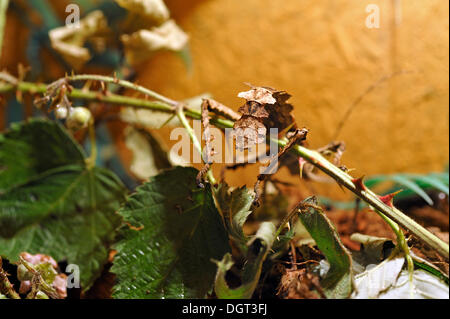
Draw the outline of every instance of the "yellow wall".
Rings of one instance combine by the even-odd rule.
[[[441,170],[448,161],[449,139],[449,95],[448,86],[449,30],[448,1],[438,0],[381,1],[339,0],[207,0],[201,1],[167,0],[173,15],[190,36],[190,43],[194,64],[191,73],[187,72],[179,58],[169,53],[159,54],[141,68],[139,82],[171,97],[180,99],[206,92],[212,93],[215,98],[236,109],[244,102],[235,95],[246,88],[243,82],[283,89],[291,93],[298,125],[310,128],[309,142],[312,147],[322,146],[331,140],[339,120],[352,102],[379,79],[401,69],[412,73],[399,75],[385,82],[365,96],[346,124],[340,136],[348,145],[343,162],[349,167],[358,168],[356,175],[407,171],[422,172]],[[380,6],[381,24],[379,29],[368,29],[365,25],[367,14],[365,8],[370,2]],[[236,183],[254,183],[254,176],[240,174],[232,179]]]

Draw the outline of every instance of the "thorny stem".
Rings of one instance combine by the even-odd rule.
[[[373,207],[376,212],[381,213],[409,231],[416,236],[423,242],[435,250],[446,259],[449,260],[449,247],[447,244],[400,211],[394,207],[390,207],[381,201],[375,193],[369,189],[359,190],[356,185],[352,182],[352,177],[330,162],[317,152],[306,148],[296,144],[291,151],[304,159],[337,181],[337,183],[348,189],[365,202]],[[74,89],[67,95],[71,98],[88,100],[128,106],[175,114],[176,110],[175,105],[171,103],[152,101],[113,94],[103,94],[97,91],[85,91]],[[0,84],[0,93],[12,92],[16,90],[23,92],[34,93],[45,93],[47,85],[42,84],[38,84],[22,81],[12,84],[7,78],[4,73],[0,73],[0,79],[7,83],[5,84]],[[210,123],[220,128],[232,128],[234,124],[233,121],[212,117]],[[195,119],[201,119],[201,112],[185,108],[181,115],[185,120],[186,116]],[[118,80],[112,77],[103,77],[93,76],[93,79],[117,83]],[[138,90],[144,93],[139,86],[129,84],[119,80],[119,84],[126,85],[130,88]],[[274,140],[283,148],[287,143],[286,139]],[[155,98],[160,96],[153,92],[148,95]],[[80,76],[72,78],[74,80],[81,80]],[[91,76],[83,76],[86,80]],[[189,124],[186,120],[185,123]]]
[[[65,77],[69,81],[82,81],[91,80],[103,82],[108,83],[113,83],[122,86],[122,87],[132,89],[136,91],[163,102],[175,107],[178,103],[178,102],[163,96],[153,91],[141,86],[131,82],[113,77],[97,75],[87,74],[82,75],[73,75]]]
[[[175,114],[175,107],[171,104],[159,101],[150,101],[145,99],[119,95],[110,93],[106,94],[96,91],[74,89],[66,95],[73,99],[80,99],[90,101],[100,102],[124,106],[128,106],[141,109],[145,109],[167,113]],[[0,94],[17,91],[33,94],[44,94],[47,90],[47,86],[48,85],[28,82],[11,83],[11,76],[0,72],[0,81],[6,82],[6,84],[0,83]],[[210,123],[220,128],[232,128],[234,123],[232,121],[219,118],[211,118]],[[201,118],[201,112],[185,107],[184,112],[187,117],[200,120]],[[113,82],[115,78],[108,78]]]
[[[407,262],[407,266],[409,274],[409,279],[410,283],[411,283],[413,279],[414,263],[405,237],[404,234],[400,228],[399,225],[379,211],[376,211],[391,228],[394,232],[396,236],[397,240],[397,248],[403,252],[405,256],[405,258]]]
[[[437,251],[437,252],[448,260],[449,258],[449,246],[443,241],[437,237],[396,208],[395,207],[391,207],[382,202],[374,192],[367,188],[363,190],[359,190],[352,180],[353,178],[348,174],[328,161],[322,155],[315,151],[306,148],[296,144],[293,148],[296,154],[302,157],[329,176],[336,180],[337,183],[348,189],[368,204],[374,208],[375,212],[383,214],[408,230],[426,244]],[[279,140],[279,145],[283,146],[287,142]]]

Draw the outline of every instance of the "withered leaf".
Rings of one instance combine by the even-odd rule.
[[[294,123],[294,117],[289,113],[293,110],[293,106],[286,101],[292,96],[284,91],[279,91],[275,89],[267,87],[258,87],[252,86],[252,89],[248,91],[239,93],[238,97],[246,98],[247,102],[239,111],[244,114],[251,115],[264,119],[263,124],[268,128],[276,128],[282,130]]]
[[[129,11],[138,15],[143,16],[150,20],[153,20],[158,23],[161,23],[169,19],[169,11],[165,5],[163,0],[115,0],[119,5]]]
[[[238,141],[237,146],[245,149],[257,143],[263,143],[267,129],[274,128],[281,130],[294,125],[294,117],[289,113],[293,110],[293,106],[286,101],[290,98],[290,95],[284,91],[280,91],[266,87],[255,87],[253,85],[251,90],[239,93],[238,96],[248,100],[239,110],[242,115],[241,119],[234,124],[235,135],[243,137],[243,142]],[[255,129],[265,127],[260,130],[260,134],[255,134]],[[243,130],[243,128],[251,128],[251,130]],[[247,132],[250,135],[246,136]]]
[[[319,281],[318,277],[308,272],[307,268],[299,269],[283,269],[283,274],[278,288],[277,295],[284,299],[318,299],[322,296],[316,291],[319,290],[323,294]]]
[[[160,26],[149,30],[143,29],[133,33],[130,35],[123,35],[121,38],[125,48],[125,54],[128,61],[132,64],[137,64],[147,59],[152,52],[159,50],[165,50],[178,51],[185,47],[188,41],[188,37],[178,26],[173,20],[168,20]]]
[[[294,123],[294,118],[290,113],[293,109],[293,105],[286,103],[277,103],[273,105],[266,105],[266,108],[270,114],[268,118],[264,122],[265,125],[270,128],[277,128],[280,130],[282,130]]]
[[[133,175],[142,180],[146,180],[151,177],[156,175],[163,169],[172,168],[168,155],[162,142],[155,136],[143,129],[137,129],[130,126],[125,129],[125,146],[132,152],[133,157],[129,168]]]
[[[266,110],[265,105],[260,104],[257,102],[253,101],[249,101],[240,107],[238,111],[244,115],[249,115],[258,118],[268,118],[270,113]]]
[[[236,145],[238,149],[246,149],[256,144],[264,143],[266,136],[267,130],[263,123],[253,116],[243,115],[239,120],[235,122],[233,129],[233,134],[236,138]]]
[[[97,10],[90,13],[80,20],[80,27],[65,26],[52,29],[49,33],[50,42],[53,49],[62,55],[63,59],[75,69],[81,68],[84,64],[90,60],[91,55],[88,49],[84,47],[85,42],[92,38],[106,35],[109,31],[107,23],[107,20],[102,11]]]
[[[239,93],[238,96],[239,97],[246,99],[248,101],[252,101],[256,102],[260,104],[274,104],[278,101],[272,96],[275,91],[274,89],[266,87],[252,87],[252,89],[248,91]]]

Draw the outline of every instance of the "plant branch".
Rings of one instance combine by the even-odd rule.
[[[435,250],[446,259],[449,260],[449,246],[444,242],[396,208],[389,206],[382,202],[374,192],[366,188],[361,190],[353,182],[354,178],[336,166],[323,157],[320,153],[306,148],[296,144],[291,151],[316,167],[335,180],[339,184],[351,191],[362,200],[373,207],[375,211],[383,214],[408,230],[426,244]],[[118,105],[125,105],[133,107],[168,113],[176,114],[177,110],[173,103],[169,103],[157,101],[152,101],[113,94],[103,94],[97,91],[86,91],[74,89],[67,95],[71,98],[103,102]],[[10,83],[5,77],[3,73],[0,73],[0,79],[8,83],[4,84],[0,84],[0,93],[12,92],[18,90],[22,92],[35,93],[45,93],[47,86],[43,84],[38,84],[27,82]],[[210,122],[214,125],[220,128],[233,128],[234,122],[229,120],[213,117]],[[202,117],[199,111],[184,108],[181,115],[181,119],[188,117],[195,119],[201,120]],[[117,79],[109,77],[101,77],[95,76],[91,78],[87,76],[83,76],[84,79],[107,81],[113,83],[117,83]],[[288,142],[285,138],[278,140],[273,140],[281,147],[286,146]],[[129,88],[141,90],[139,86],[132,84]],[[81,80],[80,76],[74,76],[71,80]]]
[[[1,293],[5,294],[8,298],[15,299],[20,299],[20,298],[19,294],[15,291],[7,276],[6,272],[3,270],[2,265],[2,260],[0,256],[0,293]]]
[[[104,94],[98,91],[88,90],[73,89],[67,93],[68,98],[90,101],[100,102],[123,106],[128,106],[141,109],[145,109],[167,113],[175,114],[175,110],[174,105],[159,101],[150,101],[145,99],[119,95],[110,93]],[[6,83],[0,83],[0,94],[4,94],[16,91],[32,94],[44,94],[47,90],[47,85],[22,81],[18,82],[14,81],[16,79],[5,73],[0,72],[0,80]],[[234,123],[229,120],[213,117],[210,122],[214,125],[220,128],[232,128]],[[195,119],[201,120],[201,112],[185,107],[184,112],[186,116]],[[109,79],[113,81],[114,77]]]
[[[115,77],[87,74],[82,75],[78,75],[66,76],[67,81],[83,81],[90,80],[99,81],[107,83],[113,83],[122,86],[122,87],[132,89],[139,92],[163,102],[175,107],[179,103],[175,101],[159,94],[142,86],[136,84],[128,81],[119,79]]]
[[[317,152],[298,145],[294,145],[294,152],[309,162],[329,176],[336,180],[336,182],[351,191],[365,202],[374,208],[375,212],[383,214],[397,223],[401,226],[408,230],[426,244],[437,251],[437,252],[448,260],[449,256],[449,246],[443,241],[437,237],[396,208],[386,205],[374,192],[367,188],[360,190],[354,182],[351,176],[330,162]],[[284,146],[287,142],[280,140],[278,142],[279,146]]]
[[[0,0],[0,58],[1,56],[3,44],[4,33],[4,29],[6,22],[6,13],[8,8],[9,0]]]

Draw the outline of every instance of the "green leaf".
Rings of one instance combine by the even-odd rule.
[[[78,265],[80,269],[81,283],[83,290],[88,289],[100,274],[104,265],[107,261],[110,245],[114,239],[116,230],[120,224],[120,216],[115,213],[124,197],[125,189],[122,184],[112,172],[99,168],[88,169],[85,165],[84,155],[76,143],[58,123],[40,120],[34,120],[27,124],[16,125],[8,132],[0,136],[0,164],[3,169],[0,173],[1,186],[0,197],[0,255],[14,262],[18,261],[19,254],[26,251],[32,254],[40,253],[50,255],[57,260]]]
[[[324,289],[325,294],[329,298],[347,298],[351,294],[353,286],[352,260],[349,253],[342,243],[337,232],[332,224],[323,212],[318,206],[317,197],[309,197],[301,203],[304,207],[298,214],[299,218],[316,243],[318,248],[325,256],[330,266],[329,270],[325,276],[321,281],[321,285]]]
[[[429,176],[423,175],[425,176],[418,175],[414,175],[415,180],[428,184],[434,188],[435,188],[443,192],[448,195],[449,195],[449,187],[442,181],[438,178],[435,178],[431,176]]]
[[[433,201],[427,193],[415,183],[401,175],[394,175],[393,177],[392,175],[392,180],[401,185],[409,189],[414,192],[425,200],[429,205],[433,205]]]
[[[389,178],[387,175],[373,175],[375,176],[371,176],[364,181],[365,186],[369,188],[375,187],[377,185],[385,181]]]
[[[245,235],[242,228],[248,217],[252,212],[250,209],[254,199],[254,194],[249,191],[246,187],[239,188],[231,190],[227,184],[224,183],[219,185],[217,189],[214,192],[214,196],[217,208],[218,208],[224,218],[229,233],[231,237],[243,254],[247,253],[247,244],[248,239]]]
[[[237,288],[230,288],[227,283],[225,277],[227,271],[230,270],[234,263],[233,263],[231,254],[226,254],[221,261],[216,261],[218,268],[215,283],[215,291],[218,298],[223,299],[248,299],[252,297],[254,291],[257,286],[261,274],[262,266],[270,250],[275,239],[275,235],[276,229],[274,224],[270,222],[264,222],[261,225],[255,236],[248,242],[248,251],[244,268],[242,272],[242,285]]]
[[[34,120],[27,124],[12,124],[11,128],[5,135],[0,134],[0,194],[11,188],[18,186],[29,181],[30,179],[51,169],[63,166],[76,164],[82,166],[84,165],[84,154],[76,142],[69,136],[65,130],[56,123],[40,120]]]
[[[426,192],[428,190],[438,190],[443,192],[449,196],[449,176],[448,172],[443,172],[441,173],[430,173],[426,175],[412,174],[375,175],[370,177],[364,182],[366,187],[372,188],[382,183],[390,181],[394,182],[395,185],[382,193],[387,194],[392,193],[398,190],[402,186],[407,188],[396,196],[397,200],[415,195],[422,197],[428,204],[432,205],[433,201]],[[347,202],[343,202],[332,200],[327,198],[321,197],[320,200],[328,205],[334,206],[340,209],[349,210],[355,208],[355,201]],[[367,204],[361,203],[361,206]]]
[[[131,196],[119,212],[129,226],[123,227],[120,231],[120,241],[114,246],[117,251],[111,271],[117,275],[118,282],[115,286],[113,294],[115,298],[202,298],[212,289],[216,268],[211,259],[218,259],[230,250],[228,239],[220,214],[215,207],[209,186],[204,189],[198,188],[195,181],[198,171],[192,168],[176,167],[152,178],[149,182],[137,188],[136,193]]]
[[[448,285],[449,283],[449,278],[447,274],[445,273],[435,265],[428,261],[418,256],[412,251],[410,251],[410,254],[413,260],[415,268],[421,269],[437,277],[443,281]]]
[[[296,236],[294,225],[294,227],[292,227],[284,233],[278,236],[274,243],[272,247],[272,252],[270,253],[270,257],[272,260],[276,259],[282,255],[289,246],[289,242]]]

